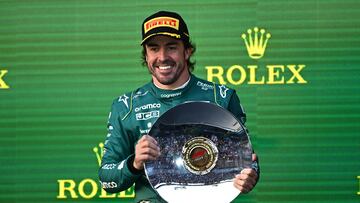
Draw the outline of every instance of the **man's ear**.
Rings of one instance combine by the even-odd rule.
[[[144,56],[146,63],[147,61],[147,56],[146,45],[143,45],[143,53],[145,57]]]
[[[185,59],[187,60],[191,57],[193,50],[192,48],[187,48],[185,51]]]

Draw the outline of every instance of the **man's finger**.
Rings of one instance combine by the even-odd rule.
[[[158,151],[160,151],[160,148],[154,143],[146,141],[145,141],[141,143],[140,144],[140,148],[144,149],[148,148]]]
[[[244,181],[240,180],[236,180],[238,181],[234,181],[234,187],[238,189],[241,193],[249,193],[247,192],[251,191],[252,186],[248,184],[247,185]]]
[[[158,150],[159,152],[160,149],[155,139],[150,136],[146,135],[144,135],[138,142],[137,144],[139,148],[151,148],[155,150]]]
[[[142,136],[140,140],[144,141],[145,140],[153,143],[157,145],[158,144],[156,140],[156,139],[149,135],[145,135],[143,136]]]
[[[256,183],[256,178],[252,177],[247,174],[238,174],[237,176],[236,174],[236,179],[239,180],[241,180],[252,185],[253,187]]]
[[[250,176],[250,177],[257,178],[258,175],[257,175],[256,171],[250,168],[246,168],[244,169],[239,173],[242,174],[246,174]]]
[[[142,154],[138,156],[138,160],[142,163],[143,163],[149,160],[156,160],[157,158],[157,156],[153,156],[152,154]]]

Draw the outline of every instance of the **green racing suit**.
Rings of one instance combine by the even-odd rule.
[[[140,171],[136,170],[132,165],[135,155],[135,145],[140,137],[149,133],[151,127],[159,117],[165,112],[176,105],[191,101],[204,101],[214,103],[230,111],[238,120],[244,124],[246,120],[246,116],[234,89],[229,88],[224,85],[220,85],[200,79],[192,75],[185,87],[174,90],[165,90],[157,88],[152,82],[148,83],[134,91],[122,95],[113,101],[108,123],[108,133],[104,145],[104,152],[99,172],[100,183],[107,192],[114,193],[122,191],[127,189],[135,183],[135,202],[139,202],[143,200],[154,202],[165,202],[152,188],[146,177],[144,170]],[[257,161],[254,161],[252,167],[259,174],[259,169]]]

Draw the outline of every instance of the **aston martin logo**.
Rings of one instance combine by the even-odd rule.
[[[199,175],[203,175],[208,173],[215,167],[218,157],[218,150],[215,145],[210,139],[203,137],[196,137],[189,140],[184,144],[182,151],[182,156],[184,163],[185,168],[192,173]]]

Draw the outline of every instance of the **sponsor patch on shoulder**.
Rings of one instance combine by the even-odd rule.
[[[213,90],[214,88],[214,86],[213,85],[204,83],[200,81],[198,81],[197,84],[197,86],[201,87],[202,90]]]

